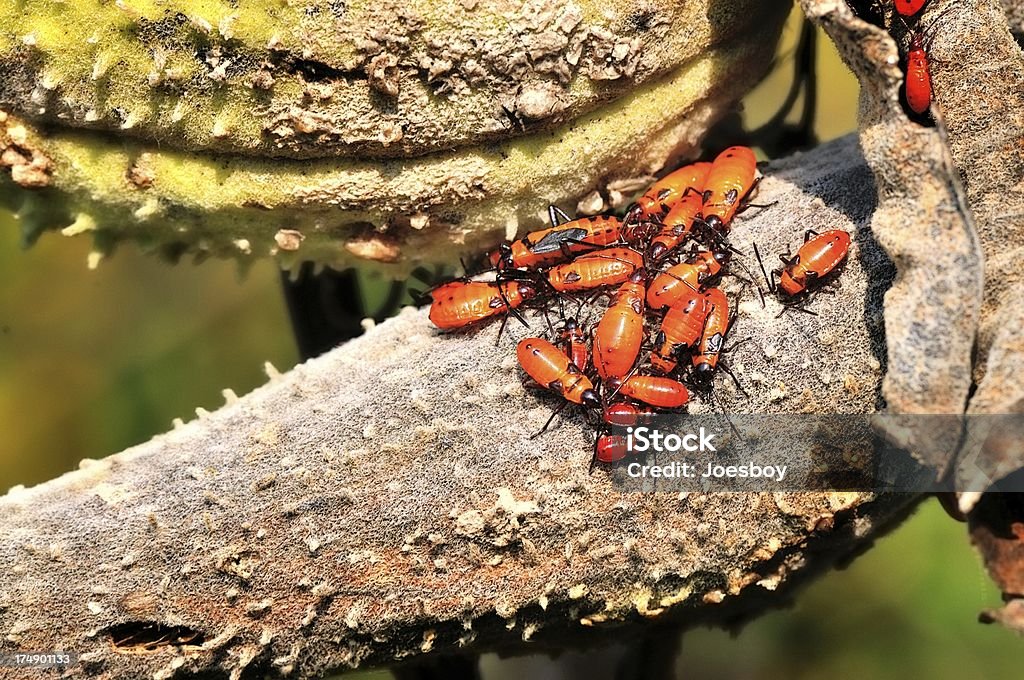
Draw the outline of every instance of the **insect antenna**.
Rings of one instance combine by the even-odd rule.
[[[559,405],[556,408],[552,409],[552,413],[542,428],[537,432],[529,437],[530,441],[545,433],[555,418],[565,409],[568,404],[573,402],[563,399]]]
[[[774,272],[770,279],[768,275],[758,248],[756,243],[753,243],[753,248],[763,276],[765,280],[769,292],[773,294],[776,292],[774,277]],[[762,306],[765,307],[763,293],[761,296]],[[758,285],[758,289],[760,293],[760,288]]]
[[[549,221],[553,228],[566,223],[572,221],[572,218],[557,206],[553,204],[549,204],[548,209],[548,213]]]
[[[745,399],[749,401],[750,396],[742,386],[739,380],[725,362],[720,361],[718,365],[732,380],[740,393],[744,396]],[[733,346],[735,347],[751,338],[748,338]]]
[[[738,444],[742,444],[745,449],[746,441],[733,422],[728,412],[726,412],[720,401],[716,400],[712,391],[707,394],[712,407],[718,411],[726,421],[730,429],[736,437]]]

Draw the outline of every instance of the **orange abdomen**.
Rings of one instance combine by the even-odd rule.
[[[569,263],[555,266],[548,270],[547,275],[552,287],[561,292],[572,292],[592,289],[600,286],[622,284],[638,268],[642,266],[642,255],[628,248],[610,248],[581,256]]]
[[[448,330],[462,327],[504,312],[508,307],[517,308],[523,303],[524,297],[520,291],[520,284],[513,282],[499,283],[474,281],[454,281],[438,287],[430,293],[432,301],[429,317],[433,324],[439,328]]]
[[[908,54],[905,84],[905,93],[908,105],[916,114],[924,114],[929,108],[932,97],[931,81],[927,57],[924,48],[912,49]]]
[[[716,368],[729,322],[729,305],[728,300],[724,292],[716,288],[712,288],[705,293],[708,310],[700,340],[692,359],[692,363],[696,367],[706,364],[712,369]]]
[[[618,435],[603,435],[597,440],[595,452],[595,456],[599,462],[612,463],[621,460],[627,455],[628,451],[627,443],[625,437]]]
[[[525,338],[517,344],[517,357],[525,372],[537,383],[560,394],[569,401],[579,404],[583,403],[585,393],[593,389],[593,384],[570,360],[568,356],[546,340],[539,338]]]
[[[654,183],[637,201],[628,214],[644,219],[666,215],[685,193],[688,189],[700,191],[704,185],[712,165],[710,162],[698,162],[680,168]]]
[[[681,300],[670,308],[663,320],[658,338],[659,347],[656,353],[664,360],[668,360],[674,357],[678,352],[692,347],[697,344],[701,337],[709,309],[706,296],[693,290],[688,297]]]
[[[757,178],[756,158],[750,147],[734,146],[723,151],[715,160],[705,184],[703,206],[703,218],[717,217],[723,225],[728,226],[741,204],[742,199],[752,190]]]
[[[784,269],[779,283],[780,288],[790,295],[796,295],[806,290],[811,275],[816,279],[824,278],[847,257],[851,240],[850,234],[842,230],[830,230],[814,236],[801,246],[796,255],[793,263]]]
[[[673,379],[655,376],[632,376],[620,386],[620,393],[631,398],[656,407],[669,409],[682,407],[688,402],[689,394],[685,386],[681,383]]]
[[[605,313],[595,330],[593,342],[595,367],[602,378],[623,377],[631,370],[636,361],[644,335],[644,283],[628,281],[622,285],[617,293],[613,304]]]
[[[650,256],[655,260],[660,260],[669,252],[685,242],[692,230],[695,219],[702,209],[702,197],[700,193],[692,192],[683,198],[669,211],[664,220],[664,224],[659,232],[651,242]]]
[[[681,300],[693,292],[698,291],[705,281],[718,273],[721,269],[721,265],[712,252],[702,252],[693,261],[676,265],[655,277],[647,291],[647,302],[649,307],[653,309],[660,309],[677,304]]]

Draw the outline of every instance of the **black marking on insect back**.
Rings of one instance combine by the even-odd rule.
[[[502,301],[500,296],[496,296],[490,299],[488,306],[492,309],[500,308],[504,306],[504,302]]]
[[[723,335],[720,333],[716,333],[708,339],[707,348],[705,354],[718,354],[722,348],[723,340]]]
[[[564,278],[565,283],[575,283],[581,280],[581,277],[579,273],[575,271],[571,271]]]
[[[731,205],[735,203],[738,198],[738,191],[735,189],[730,189],[726,194],[724,200],[726,205]]]
[[[548,384],[548,388],[554,391],[558,392],[562,392],[563,388],[563,384],[561,380],[557,379]]]
[[[657,201],[663,201],[671,195],[672,190],[668,188],[664,188],[659,191],[657,195]]]
[[[539,254],[558,251],[563,243],[569,240],[580,240],[587,236],[587,229],[577,227],[550,232],[535,244],[530,247],[531,252]]]

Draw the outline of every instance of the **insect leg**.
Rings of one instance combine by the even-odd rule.
[[[563,399],[561,404],[553,410],[550,416],[542,428],[536,433],[530,436],[529,439],[532,440],[538,437],[547,430],[555,418],[570,402],[567,400]]]

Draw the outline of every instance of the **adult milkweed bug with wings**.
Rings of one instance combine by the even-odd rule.
[[[526,268],[535,269],[571,259],[572,255],[598,249],[620,241],[621,235],[621,222],[617,217],[599,215],[571,219],[553,204],[549,209],[550,228],[532,232],[514,242],[504,244],[490,255],[491,265],[498,269],[515,268]]]

